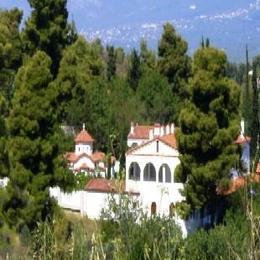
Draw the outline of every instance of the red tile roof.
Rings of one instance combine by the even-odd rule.
[[[93,142],[94,140],[92,136],[85,130],[83,129],[75,138],[75,142],[78,143],[86,143]]]
[[[256,172],[258,174],[260,174],[260,162],[258,162]]]
[[[175,149],[177,149],[177,143],[175,134],[169,134],[167,135],[156,137],[153,139],[143,143],[142,144],[129,149],[126,153],[127,154],[129,154],[136,150],[149,144],[154,141],[159,140],[166,144]]]
[[[177,143],[175,134],[167,134],[169,135],[160,136],[158,139],[170,146],[174,148],[175,149],[177,149]]]
[[[154,126],[139,125],[135,125],[137,126],[134,126],[134,129],[133,133],[129,133],[128,138],[129,139],[149,139],[149,131],[152,129],[154,129]]]
[[[91,157],[94,162],[96,162],[103,161],[105,158],[105,154],[102,152],[96,152],[92,154]]]
[[[241,176],[239,177],[234,179],[230,181],[229,187],[227,188],[218,188],[217,193],[224,196],[229,195],[235,192],[239,189],[245,186],[246,184],[246,178]],[[260,182],[260,176],[252,174],[251,176],[248,176],[248,182]]]
[[[237,138],[235,142],[235,144],[242,144],[249,143],[251,141],[251,137],[240,134]]]
[[[84,156],[89,158],[89,159],[93,161],[92,157],[88,155],[85,153],[80,154],[78,155],[73,152],[69,152],[65,154],[65,158],[70,162],[74,162],[73,163],[77,162],[80,158],[84,157]]]
[[[233,193],[245,185],[245,178],[243,177],[238,177],[238,178],[231,180],[229,185],[228,188],[219,188],[218,190],[218,194],[223,195],[228,195]]]
[[[119,189],[124,189],[121,191],[125,191],[125,183],[123,182],[118,185],[120,185],[118,188],[115,182],[116,181],[101,178],[97,178],[95,179],[91,179],[87,184],[85,187],[85,190],[90,191],[101,192],[105,192],[110,193],[119,191],[117,190]]]

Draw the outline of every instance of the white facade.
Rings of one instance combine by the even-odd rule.
[[[75,145],[75,154],[79,155],[84,153],[88,155],[91,155],[93,152],[93,143],[89,142],[91,143],[79,143]]]
[[[174,125],[161,126],[157,124],[154,126],[132,126],[128,138],[128,143],[131,147],[126,154],[126,169],[125,192],[138,199],[140,207],[149,215],[156,214],[163,216],[172,216],[181,229],[184,236],[189,232],[197,228],[200,224],[199,218],[193,216],[187,221],[182,220],[176,215],[175,208],[177,202],[181,202],[184,198],[179,191],[183,189],[183,184],[176,182],[174,175],[175,169],[180,162],[179,157],[179,153],[176,146],[176,141],[174,131]],[[80,191],[76,193],[66,194],[56,190],[56,194],[54,189],[50,191],[52,196],[56,197],[60,206],[70,209],[69,204],[71,204],[71,209],[80,211],[82,215],[86,215],[92,219],[96,219],[100,218],[101,211],[107,207],[110,193],[98,188],[97,184],[97,189],[91,190]],[[115,193],[114,196],[121,196]]]

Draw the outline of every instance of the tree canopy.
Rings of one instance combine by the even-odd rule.
[[[31,15],[26,22],[22,35],[25,52],[32,56],[37,50],[41,50],[47,53],[51,57],[52,61],[52,71],[55,75],[58,71],[59,63],[61,59],[62,55],[62,50],[67,46],[74,42],[77,36],[73,24],[68,24],[68,12],[66,7],[67,3],[67,0],[46,0],[42,1],[34,0],[28,0],[29,4],[32,9]]]
[[[73,181],[72,175],[62,165],[61,152],[59,146],[59,141],[61,141],[61,133],[60,129],[56,123],[53,109],[51,104],[54,96],[53,90],[49,85],[53,77],[50,71],[51,64],[51,60],[44,52],[38,51],[28,62],[19,69],[15,81],[15,92],[9,117],[7,120],[7,126],[10,135],[7,142],[8,152],[10,162],[9,182],[6,188],[7,195],[3,203],[5,221],[10,225],[19,229],[26,224],[30,228],[36,225],[37,221],[44,219],[52,214],[53,202],[49,195],[49,187],[57,185],[64,187]]]
[[[177,136],[179,147],[181,164],[176,171],[177,177],[185,183],[184,193],[188,204],[193,208],[198,208],[217,198],[217,187],[224,184],[229,177],[230,169],[235,166],[238,158],[234,141],[239,131],[238,127],[239,125],[239,104],[240,92],[237,84],[225,76],[225,69],[227,62],[226,56],[223,52],[211,47],[199,49],[194,55],[193,64],[193,76],[190,83],[189,88],[190,97],[185,108],[181,110],[179,122],[180,128]]]

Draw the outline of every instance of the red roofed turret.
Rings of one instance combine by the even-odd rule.
[[[85,124],[83,124],[83,128],[81,132],[75,137],[75,142],[76,144],[81,143],[93,143],[94,139],[93,138],[85,129]]]

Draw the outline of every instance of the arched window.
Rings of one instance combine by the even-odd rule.
[[[139,163],[133,162],[130,164],[129,171],[129,179],[134,180],[135,180],[139,181],[140,179],[140,168],[138,164]]]
[[[174,203],[171,203],[169,207],[169,216],[172,217],[175,215],[175,207]]]
[[[151,215],[155,215],[156,213],[156,209],[157,211],[156,207],[156,203],[154,202],[152,202],[151,207]]]
[[[156,181],[156,171],[154,165],[152,163],[148,163],[148,165],[147,163],[144,169],[144,181]]]
[[[159,170],[159,182],[163,182],[163,178],[165,182],[170,183],[171,183],[171,172],[169,166],[167,164],[163,164],[163,166],[162,164]],[[163,177],[164,175],[164,179]]]

